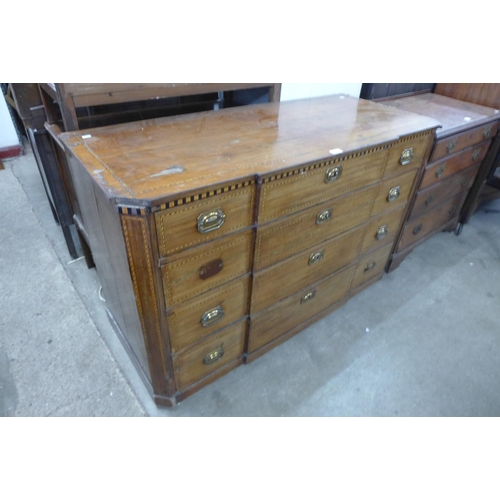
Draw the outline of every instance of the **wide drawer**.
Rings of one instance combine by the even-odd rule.
[[[252,352],[256,350],[322,311],[343,298],[349,289],[354,266],[350,267],[324,279],[274,305],[255,316],[251,317],[249,337],[248,352]]]
[[[390,148],[388,155],[387,164],[384,173],[384,177],[388,177],[394,175],[410,170],[415,170],[419,168],[423,161],[428,148],[434,137],[434,131],[422,133],[402,138]]]
[[[384,181],[380,185],[378,193],[373,204],[372,215],[376,214],[407,202],[409,196],[415,179],[415,171],[411,171],[407,173]]]
[[[214,334],[205,340],[201,341],[177,356],[173,356],[174,374],[178,390],[182,390],[200,379],[242,356],[244,352],[246,332],[248,323],[247,318]]]
[[[492,141],[487,141],[469,148],[459,153],[433,163],[427,166],[424,176],[420,185],[420,189],[424,189],[461,171],[483,160]]]
[[[286,297],[353,262],[357,257],[360,245],[365,232],[366,224],[358,228],[327,241],[295,256],[256,273],[253,281],[251,313],[255,313]]]
[[[167,312],[168,326],[172,353],[178,351],[247,315],[249,311],[249,298],[250,276],[243,277],[209,291],[195,298],[174,307]]]
[[[250,272],[253,254],[253,230],[247,230],[194,248],[186,251],[181,254],[176,254],[173,259],[161,267],[167,307],[189,299],[231,280]]]
[[[494,122],[482,126],[473,128],[461,133],[437,141],[429,160],[429,163],[459,151],[489,139],[493,138],[496,134],[498,127],[498,122]]]
[[[155,216],[159,246],[159,252],[161,257],[172,255],[185,249],[214,239],[253,225],[254,214],[255,184],[226,193],[217,195],[157,212]]]
[[[378,215],[371,218],[368,224],[360,253],[363,254],[374,250],[381,247],[394,240],[401,223],[401,219],[405,209],[405,205],[399,205],[393,209],[382,212]]]
[[[444,203],[436,207],[431,211],[407,223],[404,227],[400,241],[397,248],[398,252],[404,249],[425,237],[458,215],[468,193],[462,192]]]
[[[441,182],[419,192],[416,197],[410,218],[413,219],[432,209],[448,198],[453,196],[458,193],[470,189],[474,181],[480,166],[479,164],[464,171],[454,175]]]
[[[392,242],[368,254],[363,255],[359,260],[354,273],[351,285],[351,290],[354,290],[370,279],[383,272],[386,266],[388,260],[391,254],[393,244]]]
[[[316,164],[299,167],[294,170],[262,179],[258,223],[264,223],[285,216],[331,199],[368,186],[379,181],[385,166],[388,148],[383,147],[372,150],[358,153],[345,158],[326,160]]]
[[[369,218],[374,198],[378,190],[378,185],[334,200],[280,220],[257,228],[256,237],[256,245],[254,269],[259,270],[313,246],[318,243],[333,237],[361,224]]]

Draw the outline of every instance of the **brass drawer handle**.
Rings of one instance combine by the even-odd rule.
[[[472,157],[473,161],[476,161],[479,157],[481,153],[481,149],[483,148],[478,148],[473,152]]]
[[[370,261],[366,266],[364,270],[364,273],[367,273],[371,271],[376,267],[376,262],[374,261]]]
[[[316,293],[316,291],[314,290],[305,294],[301,299],[301,304],[311,300],[315,297]]]
[[[450,216],[452,216],[456,213],[458,208],[457,205],[453,205],[450,209],[448,213],[449,213]]]
[[[224,311],[221,305],[214,308],[205,312],[201,318],[201,323],[203,327],[209,327],[219,322],[223,319],[224,315]]]
[[[204,356],[203,363],[207,365],[212,364],[216,362],[221,359],[224,354],[224,349],[223,351],[222,345],[214,350],[208,353]]]
[[[444,171],[446,166],[446,162],[445,162],[441,164],[437,167],[435,174],[437,178],[440,178],[442,175]]]
[[[311,254],[309,258],[308,265],[311,265],[323,259],[324,255],[324,250],[321,250],[321,251]]]
[[[421,224],[417,225],[413,230],[413,232],[412,230],[413,235],[417,235],[421,230],[423,226],[422,222]]]
[[[217,259],[203,265],[199,269],[199,275],[200,279],[206,279],[211,277],[217,274],[221,271],[223,267],[223,263],[222,259]]]
[[[450,153],[451,153],[456,146],[457,140],[457,138],[454,138],[448,143],[447,148],[447,152]]]
[[[333,209],[329,209],[319,212],[316,218],[316,224],[319,225],[331,220],[333,211]]]
[[[203,234],[219,229],[223,224],[225,220],[225,215],[222,209],[218,208],[211,211],[205,212],[200,214],[197,219],[197,223],[198,231]]]
[[[375,236],[377,240],[381,240],[381,239],[385,238],[388,233],[388,227],[387,225],[383,225],[378,228],[378,229]]]
[[[342,171],[342,166],[335,166],[337,167],[332,167],[327,170],[325,174],[325,178],[324,179],[325,183],[329,183],[334,181],[338,179],[341,175]]]
[[[464,187],[466,186],[469,181],[469,176],[465,176],[462,180],[461,182],[461,186]]]
[[[410,163],[414,155],[413,148],[411,147],[404,150],[403,151],[400,158],[400,164],[404,166]]]
[[[400,186],[393,187],[395,188],[390,189],[387,199],[388,202],[392,202],[396,200],[400,195]]]
[[[431,204],[434,200],[435,199],[435,195],[434,193],[430,193],[428,197],[426,198],[425,202],[425,206],[427,206]]]
[[[489,137],[491,133],[492,128],[492,124],[489,124],[483,131],[483,136],[485,139]]]

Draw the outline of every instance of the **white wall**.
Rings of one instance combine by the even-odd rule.
[[[12,119],[7,106],[4,95],[0,91],[0,148],[14,147],[20,145],[18,136],[12,121]]]
[[[362,83],[282,83],[281,94],[281,101],[291,100],[296,99],[314,97],[325,95],[338,94],[340,93],[349,95],[355,97],[359,97],[361,89]]]

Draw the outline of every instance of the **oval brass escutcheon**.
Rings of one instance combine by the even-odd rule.
[[[489,137],[491,133],[492,128],[492,124],[489,124],[483,131],[483,136],[485,139]]]
[[[327,209],[320,212],[319,212],[316,218],[316,224],[320,225],[328,221],[332,218],[333,209]]]
[[[201,318],[201,323],[203,327],[208,327],[212,326],[216,324],[222,320],[224,316],[224,311],[221,305],[214,308],[204,313]]]
[[[473,161],[476,161],[479,157],[481,153],[481,148],[478,148],[473,152],[472,157]]]
[[[199,269],[199,275],[200,279],[206,279],[211,277],[217,274],[221,271],[223,267],[223,263],[222,259],[218,259],[211,261],[206,264],[202,265]]]
[[[340,166],[332,167],[326,170],[325,177],[324,179],[325,183],[329,183],[334,181],[338,179],[340,176],[342,172],[342,166],[338,165]]]
[[[425,205],[427,206],[431,204],[434,200],[435,199],[435,195],[434,193],[430,193],[426,199],[425,201]]]
[[[457,140],[457,138],[454,138],[448,143],[447,148],[447,152],[450,153],[451,153],[456,146]]]
[[[301,299],[301,303],[304,303],[311,300],[315,297],[316,293],[316,291],[314,290],[305,294]]]
[[[197,223],[198,231],[203,234],[219,229],[223,224],[225,220],[225,215],[222,209],[218,208],[214,210],[208,211],[200,214],[197,219]]]
[[[390,189],[387,199],[388,202],[392,202],[396,200],[400,195],[400,186],[393,187],[395,188]]]
[[[364,270],[365,273],[372,271],[376,266],[376,262],[374,261],[370,261],[366,266]]]
[[[224,354],[224,351],[222,345],[214,350],[206,354],[203,359],[203,363],[207,365],[212,364],[221,359]]]
[[[445,162],[441,164],[437,167],[435,174],[437,178],[440,178],[442,175],[444,171],[446,166],[446,162]]]
[[[324,255],[324,250],[321,250],[321,251],[311,254],[309,258],[308,265],[311,265],[323,259]]]
[[[420,224],[416,226],[415,227],[412,232],[415,235],[417,235],[421,230],[423,226],[422,222],[421,224]]]
[[[409,147],[411,148],[404,149],[401,155],[400,160],[400,164],[402,165],[406,165],[410,163],[414,155],[413,148],[414,147]]]
[[[388,233],[388,227],[387,225],[383,225],[378,228],[378,229],[375,236],[377,240],[381,240],[381,239],[385,238]]]

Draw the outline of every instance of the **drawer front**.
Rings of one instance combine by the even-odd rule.
[[[379,191],[375,200],[372,211],[372,215],[374,215],[399,205],[404,205],[407,201],[411,191],[415,177],[415,172],[412,171],[400,176],[383,181],[379,187]]]
[[[498,122],[494,122],[489,124],[474,128],[456,135],[439,140],[437,142],[431,155],[429,162],[431,162],[440,159],[486,140],[491,139],[495,136],[498,128]]]
[[[487,141],[467,149],[459,153],[430,164],[426,169],[424,176],[420,185],[420,189],[424,189],[459,172],[464,170],[476,163],[481,162],[484,158],[490,145],[491,141]]]
[[[353,272],[354,266],[350,267],[311,286],[299,292],[251,318],[248,351],[252,352],[263,346],[337,302],[345,296],[349,288]]]
[[[246,332],[248,321],[246,319],[234,325],[230,326],[188,349],[181,354],[173,357],[174,374],[178,390],[182,390],[197,381],[227,364],[241,357],[244,352]]]
[[[263,179],[261,190],[258,222],[263,223],[294,213],[333,198],[376,183],[380,178],[385,167],[388,148],[381,148],[370,152],[360,153],[343,161],[332,160],[326,161],[294,171],[293,175],[281,174],[274,177]]]
[[[432,209],[448,198],[453,196],[458,193],[470,189],[474,181],[480,165],[476,165],[445,180],[424,190],[418,192],[410,218],[413,219]]]
[[[171,348],[171,352],[176,352],[188,346],[247,315],[249,311],[249,298],[250,276],[245,276],[205,293],[198,297],[174,307],[167,314]]]
[[[458,215],[468,193],[462,192],[444,203],[438,206],[433,210],[407,223],[404,228],[402,234],[398,247],[399,252],[422,239]]]
[[[277,264],[255,274],[253,281],[251,313],[255,313],[286,297],[353,262],[357,257],[360,245],[365,232],[365,225],[326,242],[298,255]]]
[[[177,255],[175,259],[161,267],[167,307],[189,299],[231,280],[250,272],[251,268],[253,249],[253,230],[249,230],[200,246]]]
[[[387,163],[384,173],[384,177],[395,175],[406,171],[418,169],[421,165],[431,141],[434,139],[434,132],[428,132],[413,136],[403,138],[391,147],[389,151]]]
[[[405,205],[400,205],[391,210],[385,211],[374,217],[369,221],[361,249],[361,254],[372,251],[383,246],[392,241],[393,241],[397,234],[405,208]]]
[[[382,273],[383,273],[389,257],[390,257],[393,244],[392,242],[374,251],[361,257],[356,267],[351,285],[351,290],[354,290],[367,281]]]
[[[300,213],[258,228],[256,234],[256,245],[254,269],[259,270],[333,237],[361,224],[369,218],[374,198],[377,193],[378,185],[357,192],[352,195],[333,200]]]
[[[252,225],[254,216],[255,184],[236,190],[158,212],[155,216],[160,254],[162,258],[182,251],[188,248],[220,237]]]

